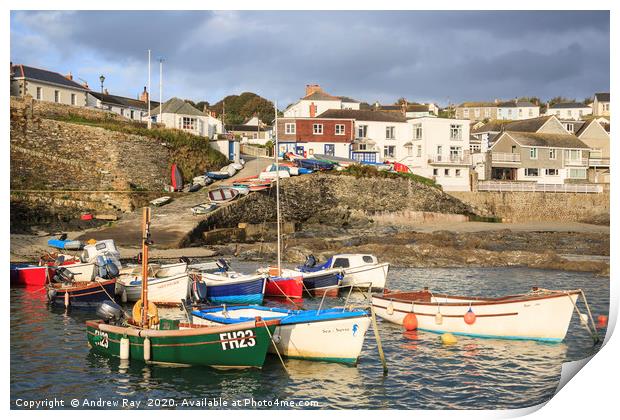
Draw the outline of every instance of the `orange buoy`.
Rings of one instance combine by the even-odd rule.
[[[418,321],[416,315],[413,313],[409,313],[404,317],[403,322],[403,327],[408,331],[412,331],[417,329],[418,325]]]
[[[597,327],[602,328],[606,327],[608,320],[608,316],[604,315],[599,315],[597,318]]]
[[[474,324],[476,320],[476,316],[474,312],[473,312],[471,308],[469,308],[469,309],[464,316],[464,320],[466,324],[470,325]]]

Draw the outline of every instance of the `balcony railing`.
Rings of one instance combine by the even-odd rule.
[[[428,155],[428,162],[432,164],[450,164],[467,165],[471,165],[472,159],[471,161],[471,155],[467,154],[451,155]]]
[[[603,167],[608,167],[610,164],[610,158],[590,158],[589,161],[589,166],[592,167],[598,166]]]
[[[520,154],[516,153],[507,153],[493,152],[492,155],[492,161],[495,162],[520,162],[521,158]]]
[[[565,159],[564,164],[568,166],[588,166],[588,159],[586,158],[581,158],[579,159]]]
[[[602,193],[604,189],[602,185],[598,184],[544,184],[533,182],[521,182],[499,181],[478,181],[478,191],[501,192],[537,192],[560,193]]]

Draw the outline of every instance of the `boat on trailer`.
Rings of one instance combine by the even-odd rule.
[[[426,289],[412,292],[390,292],[372,295],[372,305],[376,315],[390,322],[402,325],[406,316],[413,313],[417,321],[417,329],[441,334],[448,332],[453,334],[473,337],[560,342],[565,338],[579,296],[584,293],[580,290],[560,290],[556,291],[534,288],[529,293],[495,298],[485,297],[454,296],[434,293]]]
[[[208,325],[233,325],[249,321],[258,317],[265,320],[279,320],[279,324],[275,329],[273,336],[274,339],[269,351],[273,353],[277,351],[280,355],[291,358],[356,364],[361,352],[366,332],[370,325],[371,320],[366,310],[345,310],[341,308],[310,310],[293,310],[255,305],[245,306],[198,309],[192,312],[196,323],[204,322]]]

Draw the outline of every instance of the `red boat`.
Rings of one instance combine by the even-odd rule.
[[[24,286],[28,288],[40,288],[42,291],[49,277],[49,266],[21,266],[17,267],[11,268],[11,283],[15,285]]]
[[[278,297],[301,298],[303,293],[303,279],[300,275],[299,277],[286,278],[278,277],[269,277],[265,289],[265,296],[270,297]]]

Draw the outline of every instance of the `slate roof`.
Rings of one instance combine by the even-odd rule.
[[[85,91],[89,90],[77,82],[68,79],[64,76],[56,72],[37,68],[19,64],[21,65],[13,65],[12,69],[14,73],[14,78],[22,78],[40,81],[63,86],[74,89]]]
[[[340,98],[343,102],[352,103],[360,103],[360,101],[354,99],[349,97],[344,96],[340,96],[337,98]]]
[[[258,130],[256,125],[250,125],[240,124],[234,125],[230,124],[232,125],[226,125],[226,130],[231,131],[255,132],[259,132],[257,131],[263,132],[267,131],[271,129],[271,126],[264,126],[259,129],[261,130]]]
[[[406,117],[401,113],[389,112],[383,111],[361,110],[333,109],[331,110],[327,110],[318,116],[317,118],[332,118],[355,119],[359,121],[372,121],[395,122],[407,122]]]
[[[595,99],[596,99],[601,102],[610,102],[610,93],[606,92],[608,93],[595,93]]]
[[[181,99],[174,97],[167,101],[162,105],[162,113],[166,113],[186,115],[207,116],[207,115]],[[159,106],[151,110],[151,114],[160,114]]]
[[[570,102],[562,102],[564,103],[559,103],[549,106],[549,109],[565,109],[584,108],[588,108],[587,104],[582,103]]]
[[[587,145],[572,134],[549,134],[525,132],[517,132],[511,131],[506,133],[522,146],[549,147],[583,149],[590,149]]]
[[[505,101],[507,102],[502,102],[498,104],[498,107],[507,108],[528,107],[538,108],[539,106],[527,101]]]
[[[333,96],[324,92],[315,92],[302,98],[302,100],[320,100],[335,101],[339,101],[342,99],[341,98]]]
[[[420,104],[413,103],[407,105],[406,112],[429,112],[429,106]],[[379,105],[379,108],[374,107],[372,108],[381,111],[397,111],[402,112],[402,105]]]
[[[457,107],[497,107],[498,105],[497,103],[491,102],[463,102],[462,104]]]
[[[550,119],[555,117],[551,115],[549,116],[543,116],[529,119],[510,122],[504,125],[504,130],[506,131],[529,132],[533,133],[537,131]]]
[[[145,102],[138,99],[129,98],[120,96],[107,94],[103,94],[98,92],[90,91],[89,94],[107,104],[126,107],[131,107],[146,110],[148,109],[148,104]],[[151,110],[160,105],[158,101],[151,101]]]
[[[471,132],[475,134],[477,133],[494,132],[498,132],[502,131],[505,126],[512,122],[512,120],[492,120],[477,128],[471,130]]]

